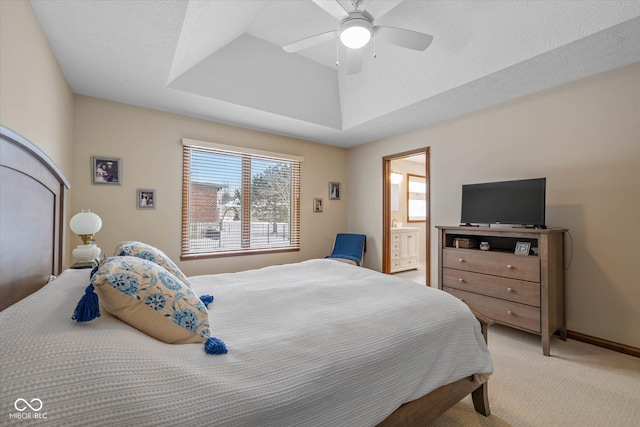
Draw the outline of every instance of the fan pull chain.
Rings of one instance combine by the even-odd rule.
[[[373,33],[373,59],[375,59],[377,58],[376,45],[376,39],[375,30]]]
[[[339,48],[340,42],[339,38],[337,38],[336,49],[336,68],[338,68],[340,67],[339,58]]]

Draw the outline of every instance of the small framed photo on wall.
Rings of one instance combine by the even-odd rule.
[[[313,201],[313,212],[315,213],[319,213],[323,212],[323,199],[321,198],[314,198]]]
[[[529,242],[517,242],[516,245],[514,253],[515,255],[519,255],[528,256],[530,251],[531,243]]]
[[[122,161],[120,158],[116,158],[100,156],[91,156],[92,180],[92,184],[99,185],[121,185],[122,179]]]
[[[340,183],[336,182],[329,182],[329,200],[340,200]]]
[[[152,189],[137,189],[137,209],[155,209],[156,205],[156,190]]]

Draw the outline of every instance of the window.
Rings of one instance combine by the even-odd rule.
[[[299,232],[300,166],[302,159],[297,157],[189,140],[183,140],[183,186],[182,259],[221,255],[234,255],[289,250],[299,250],[300,244]]]
[[[407,188],[407,211],[408,215],[407,220],[409,222],[417,222],[426,221],[427,204],[426,189],[426,180],[424,176],[422,176],[407,174],[408,181]]]

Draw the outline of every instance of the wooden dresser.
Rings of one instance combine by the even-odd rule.
[[[564,311],[564,280],[563,259],[564,229],[489,228],[485,227],[454,227],[438,226],[439,234],[439,288],[461,299],[473,309],[493,318],[495,322],[541,335],[543,355],[550,355],[550,336],[557,332],[566,341],[566,327]],[[489,243],[490,249],[484,252],[477,247],[467,248],[455,248],[457,239],[467,239]],[[518,242],[529,243],[532,250],[529,255],[515,255],[515,247]]]

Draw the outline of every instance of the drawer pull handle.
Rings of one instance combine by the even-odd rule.
[[[510,310],[508,310],[507,313],[509,316],[513,316],[515,314]]]
[[[464,262],[464,259],[463,258],[459,258],[458,261],[460,262]]]
[[[514,289],[510,287],[506,289],[508,290],[507,291],[511,293],[515,292],[514,291]]]
[[[460,283],[464,283],[464,279],[463,278],[459,278],[458,280]]]
[[[508,266],[507,264],[507,268],[509,269],[513,269],[513,266],[509,264]]]

